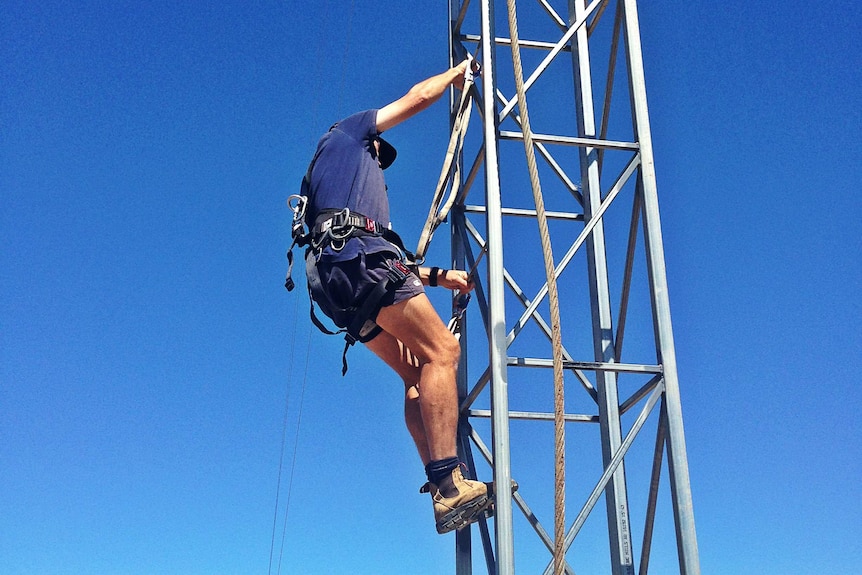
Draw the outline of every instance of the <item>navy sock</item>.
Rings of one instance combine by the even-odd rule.
[[[429,462],[429,464],[425,466],[426,473],[428,481],[440,487],[441,482],[446,480],[450,477],[453,470],[461,464],[457,457],[452,457],[444,459]]]

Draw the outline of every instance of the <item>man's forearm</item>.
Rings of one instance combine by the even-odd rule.
[[[463,87],[462,79],[466,69],[467,60],[455,67],[451,68],[444,72],[431,77],[416,84],[403,97],[378,110],[377,127],[380,132],[385,131],[424,110],[439,99],[446,91],[451,84],[459,88]]]
[[[416,98],[418,102],[426,107],[437,101],[456,80],[464,75],[464,71],[458,67],[453,67],[448,70],[420,82],[413,86],[407,95]]]

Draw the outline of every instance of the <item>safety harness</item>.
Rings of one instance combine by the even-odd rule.
[[[398,234],[374,220],[347,208],[340,210],[322,210],[309,230],[306,224],[305,215],[308,197],[301,195],[293,195],[288,198],[288,206],[293,211],[292,234],[292,243],[287,253],[288,267],[285,286],[289,292],[296,286],[291,276],[293,264],[293,250],[294,246],[305,247],[306,273],[310,299],[310,316],[313,323],[319,330],[328,335],[345,334],[345,345],[342,357],[342,376],[348,371],[346,356],[349,347],[379,329],[370,318],[378,309],[382,298],[399,287],[410,274],[414,255],[404,245]],[[352,237],[372,236],[381,237],[390,243],[399,251],[401,258],[387,262],[387,273],[362,299],[360,305],[338,311],[351,314],[352,320],[347,327],[333,331],[324,326],[317,316],[314,308],[315,294],[319,297],[324,294],[316,263],[323,249],[330,247],[339,252]]]
[[[455,160],[461,152],[470,115],[472,86],[481,69],[468,53],[461,98],[444,164],[428,219],[415,254],[406,249],[398,234],[374,220],[347,208],[339,210],[322,210],[309,229],[305,220],[308,193],[313,168],[320,150],[315,154],[303,179],[301,193],[289,196],[287,203],[293,213],[292,232],[292,243],[287,253],[288,267],[285,286],[289,292],[296,287],[291,277],[294,246],[306,247],[306,274],[311,303],[310,313],[312,322],[324,333],[330,335],[345,333],[345,345],[342,357],[342,375],[346,374],[348,368],[346,358],[347,351],[354,343],[380,329],[371,319],[383,297],[400,286],[412,271],[418,275],[418,266],[422,263],[434,231],[445,219],[460,192],[461,167]],[[349,239],[361,236],[380,236],[398,249],[401,259],[387,261],[387,274],[362,299],[361,305],[338,311],[350,313],[353,318],[348,326],[335,331],[327,329],[314,313],[314,294],[324,294],[316,264],[320,254],[327,246],[339,252]],[[469,294],[463,294],[457,299],[454,315],[448,327],[459,338],[462,316],[469,300]],[[446,187],[450,187],[449,199],[443,203]]]

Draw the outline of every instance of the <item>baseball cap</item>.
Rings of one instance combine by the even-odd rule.
[[[396,150],[389,142],[378,136],[379,144],[379,160],[382,169],[386,169],[395,161],[397,154]]]

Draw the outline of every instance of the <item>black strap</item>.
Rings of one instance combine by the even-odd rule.
[[[289,292],[293,290],[295,286],[295,282],[293,281],[291,276],[293,265],[293,256],[292,249],[296,244],[295,240],[287,252],[287,258],[289,263],[287,272],[285,280],[285,287]]]
[[[390,260],[386,262],[387,271],[386,275],[361,297],[362,302],[357,308],[348,308],[342,311],[352,313],[353,318],[347,327],[334,331],[326,328],[315,313],[314,294],[324,294],[322,283],[318,274],[316,264],[307,259],[315,257],[314,251],[309,248],[306,253],[307,265],[307,280],[310,297],[310,317],[314,325],[322,332],[328,335],[335,335],[339,333],[345,333],[345,344],[342,356],[342,375],[346,374],[348,367],[346,358],[347,350],[360,339],[362,330],[366,322],[379,310],[380,302],[386,294],[398,288],[411,273],[407,266],[397,260]]]
[[[347,210],[323,210],[318,215],[310,233],[311,239],[308,243],[318,250],[325,248],[334,239],[348,240],[354,237],[371,236],[381,237],[391,243],[398,248],[408,262],[415,262],[415,255],[404,246],[404,242],[396,232],[382,225],[378,222],[360,213]]]
[[[342,376],[346,374],[348,367],[346,357],[347,350],[360,339],[361,331],[365,324],[375,312],[379,311],[379,303],[386,294],[398,288],[405,280],[411,272],[404,264],[397,260],[387,261],[387,275],[377,283],[364,299],[362,303],[358,308],[345,334],[345,345],[342,357]]]

